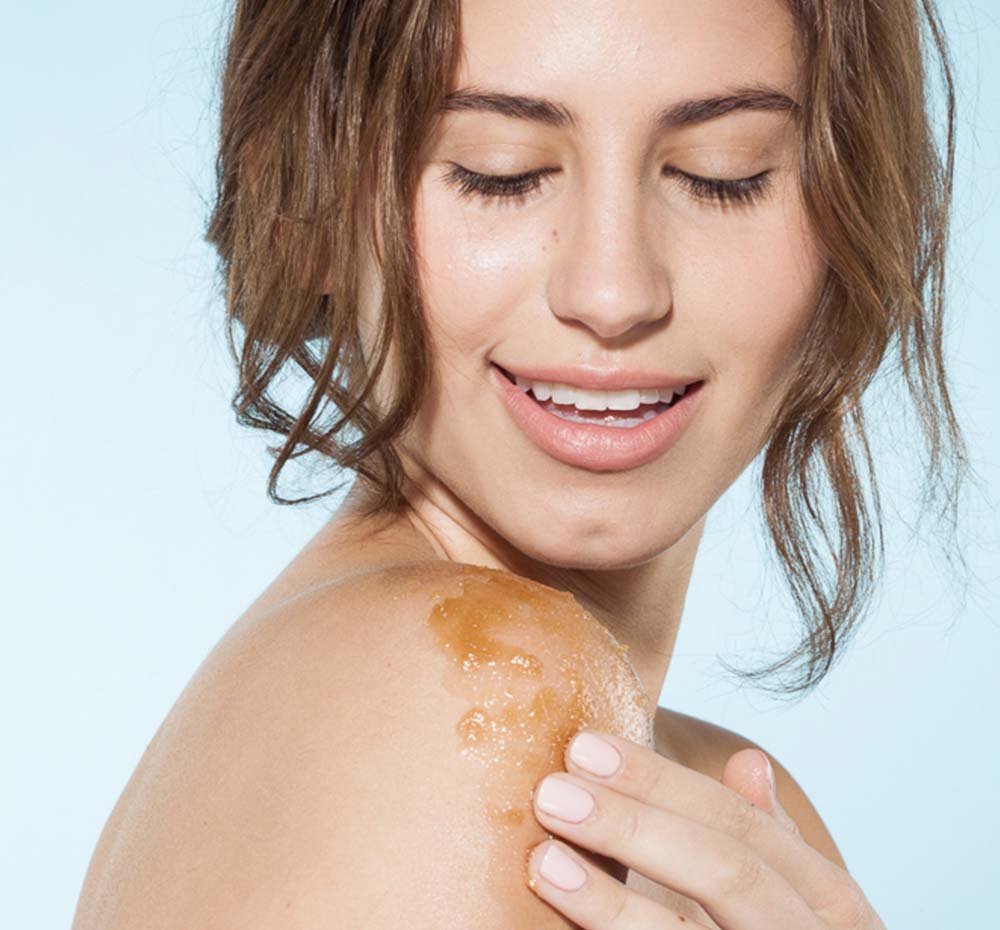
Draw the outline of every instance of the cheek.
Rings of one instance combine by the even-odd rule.
[[[737,371],[745,384],[772,387],[788,375],[797,359],[817,301],[827,264],[807,223],[803,207],[797,203],[758,213],[743,229],[734,221],[721,242],[717,237],[711,247],[704,245],[700,286],[705,289],[698,305],[704,309],[705,337],[704,349],[720,372]],[[711,293],[715,299],[704,300]]]
[[[467,351],[488,347],[502,340],[504,324],[514,325],[513,313],[531,305],[531,294],[545,293],[541,284],[545,254],[532,223],[489,222],[487,210],[473,218],[476,208],[464,208],[446,194],[422,191],[416,203],[414,216],[417,246],[420,254],[420,284],[425,301],[432,338],[446,346],[451,343]]]

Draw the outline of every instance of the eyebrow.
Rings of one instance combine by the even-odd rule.
[[[703,123],[735,111],[769,111],[798,112],[800,105],[788,95],[774,87],[762,84],[734,87],[720,94],[678,101],[661,110],[654,119],[654,127],[661,131]],[[467,87],[448,93],[440,111],[476,111],[497,113],[512,118],[531,121],[558,128],[579,128],[579,121],[576,115],[563,104],[545,98],[515,94],[477,87]]]

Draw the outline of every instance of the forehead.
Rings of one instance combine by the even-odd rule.
[[[565,103],[583,125],[614,113],[630,119],[651,113],[673,99],[695,97],[751,82],[774,86],[794,97],[798,73],[794,53],[794,22],[783,0],[461,0],[462,53],[457,76],[457,86],[481,85],[551,98]]]

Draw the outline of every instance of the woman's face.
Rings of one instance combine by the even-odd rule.
[[[402,445],[454,512],[547,565],[613,569],[640,564],[671,547],[692,528],[760,450],[817,298],[825,266],[806,221],[797,183],[798,146],[792,113],[780,106],[781,95],[798,99],[793,23],[784,6],[774,0],[465,0],[461,8],[463,52],[456,89],[543,99],[573,119],[529,119],[474,106],[445,111],[430,141],[415,204],[419,270],[437,374],[433,388]],[[676,381],[701,383],[655,429],[628,435],[621,411],[579,414],[584,419],[614,417],[603,429],[577,428],[523,390],[511,409],[494,365],[520,375],[554,367],[568,369],[558,381],[577,387],[606,372],[619,373],[615,388],[647,389]],[[485,198],[461,190],[470,173],[510,176],[542,170],[544,175],[517,196]],[[698,121],[698,106],[677,104],[746,91],[761,107],[738,107]],[[742,186],[744,198],[720,203],[706,186],[688,187],[684,174],[727,181],[761,177]],[[514,412],[528,404],[537,435]]]

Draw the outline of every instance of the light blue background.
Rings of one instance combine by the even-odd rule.
[[[238,429],[227,407],[233,378],[222,335],[223,308],[212,292],[213,256],[200,237],[212,184],[214,109],[211,79],[219,5],[182,0],[173,4],[19,4],[7,9],[0,47],[3,92],[0,250],[3,362],[0,367],[3,603],[0,698],[6,756],[0,775],[0,927],[68,928],[91,853],[110,810],[157,727],[195,669],[229,625],[325,519],[334,502],[298,509],[275,507],[265,497],[267,437]],[[890,567],[876,608],[833,678],[803,704],[787,706],[734,686],[713,660],[717,651],[737,662],[744,650],[787,646],[795,622],[774,563],[765,561],[747,474],[716,507],[699,557],[680,638],[661,703],[718,722],[758,741],[791,769],[824,817],[854,874],[891,929],[996,925],[998,807],[998,542],[992,501],[1000,487],[996,281],[1000,244],[1000,27],[994,0],[943,4],[957,68],[960,126],[948,349],[956,394],[983,486],[971,499],[961,537],[975,575],[964,603],[948,586],[930,542],[907,543],[909,465],[888,433],[877,433],[887,492],[901,515],[888,517]]]

